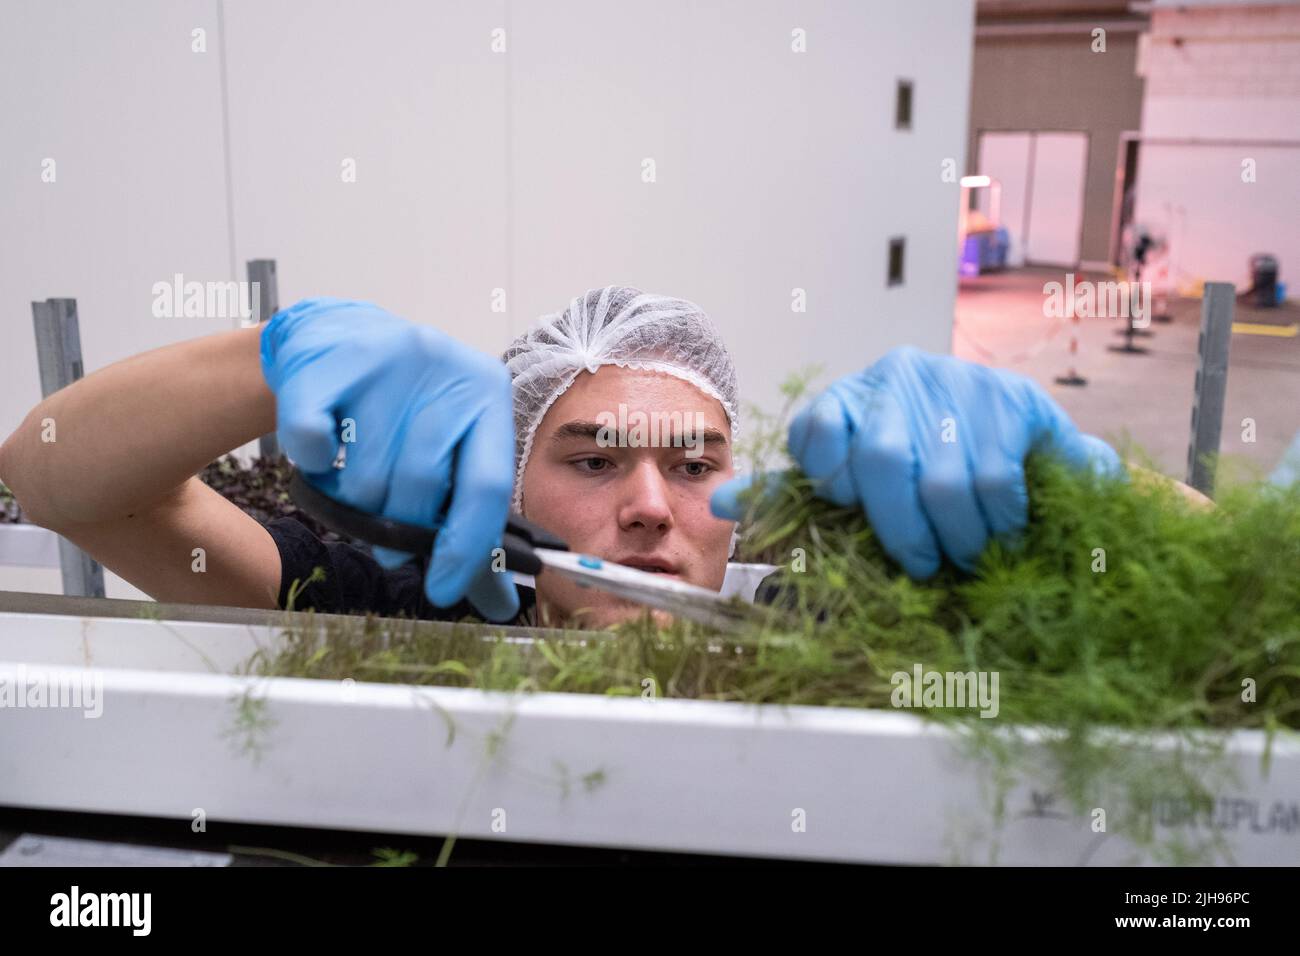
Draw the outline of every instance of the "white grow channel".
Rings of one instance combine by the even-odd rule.
[[[95,616],[93,608],[132,604],[56,598],[69,613],[32,613],[34,596],[0,594],[0,685],[99,688],[98,717],[87,707],[7,706],[0,710],[0,805],[189,819],[201,808],[209,820],[594,846],[876,863],[1106,864],[1144,859],[1125,839],[1095,830],[1096,815],[1073,816],[1041,781],[1021,780],[1009,792],[1002,826],[994,828],[987,768],[964,756],[952,733],[911,713],[544,693],[523,695],[381,684],[233,676],[256,648],[276,641],[275,628],[244,623]],[[1223,784],[1212,807],[1164,816],[1164,833],[1190,839],[1222,837],[1220,861],[1263,865],[1300,863],[1300,747],[1293,738],[1275,740],[1267,773],[1262,764],[1263,734],[1245,731],[1229,738],[1229,759],[1238,779]]]

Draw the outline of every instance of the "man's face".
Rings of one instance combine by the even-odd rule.
[[[671,375],[605,365],[595,373],[584,372],[550,408],[538,427],[522,480],[523,515],[563,538],[573,551],[660,573],[716,591],[722,586],[734,523],[713,517],[709,505],[712,490],[732,476],[731,429],[723,406],[694,386]],[[644,608],[601,591],[581,588],[560,576],[543,572],[537,579],[538,601],[550,625],[574,618],[585,627],[605,627],[640,616]],[[655,612],[658,623],[669,619],[661,612]]]

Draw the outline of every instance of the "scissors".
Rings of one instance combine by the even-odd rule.
[[[718,592],[595,557],[572,552],[563,540],[512,512],[507,523],[501,544],[507,570],[528,575],[552,573],[568,578],[580,586],[598,589],[634,602],[722,630],[734,631],[766,617],[760,608],[736,599],[723,598]],[[371,544],[410,554],[430,554],[438,529],[404,523],[364,511],[335,499],[314,486],[295,467],[289,483],[289,496],[299,508],[331,529]]]

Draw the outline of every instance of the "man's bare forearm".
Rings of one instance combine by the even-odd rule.
[[[35,407],[0,449],[0,477],[33,521],[52,527],[117,519],[161,503],[213,459],[275,428],[275,400],[262,375],[259,356],[260,326],[207,336],[143,353],[103,368],[52,395]]]

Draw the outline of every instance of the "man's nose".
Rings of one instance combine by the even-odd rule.
[[[667,481],[655,462],[643,460],[630,470],[624,480],[619,515],[620,528],[624,530],[649,529],[664,531],[671,529],[674,523]]]

